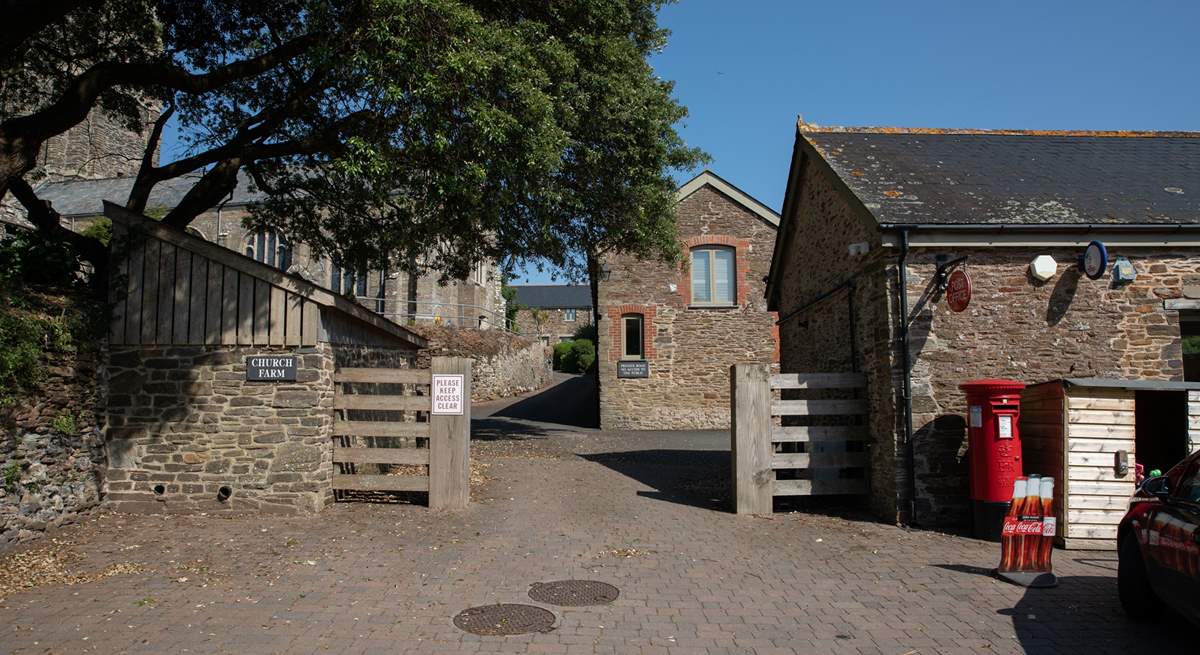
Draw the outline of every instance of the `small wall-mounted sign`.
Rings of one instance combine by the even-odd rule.
[[[948,307],[955,312],[962,312],[968,307],[972,296],[972,281],[964,269],[958,268],[953,271],[948,278],[945,296]]]
[[[464,415],[465,378],[464,374],[433,374],[431,382],[433,399],[431,413],[435,415]]]
[[[1080,258],[1079,265],[1087,277],[1094,280],[1098,279],[1104,275],[1108,262],[1108,254],[1105,245],[1099,241],[1091,241]]]
[[[268,382],[295,381],[297,377],[297,357],[292,355],[259,355],[246,357],[246,381],[264,381]]]
[[[617,363],[617,378],[649,378],[649,362],[645,360],[624,360]]]

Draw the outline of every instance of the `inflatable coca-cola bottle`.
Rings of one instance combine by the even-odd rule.
[[[1054,506],[1054,478],[1042,478],[1040,485],[1040,503],[1042,518],[1042,531],[1039,546],[1039,553],[1036,559],[1036,570],[1047,572],[1052,570],[1051,560],[1054,538],[1056,530],[1056,518]]]
[[[1041,476],[1033,473],[1027,479],[1024,502],[1022,504],[1017,530],[1016,541],[1017,545],[1015,566],[1017,571],[1029,571],[1035,569],[1036,559],[1040,550],[1041,530],[1041,505],[1040,492]]]
[[[1016,571],[1016,550],[1018,542],[1016,538],[1016,530],[1025,501],[1026,494],[1027,478],[1018,476],[1014,481],[1012,500],[1007,514],[1004,519],[1001,538],[1002,554],[999,571]]]

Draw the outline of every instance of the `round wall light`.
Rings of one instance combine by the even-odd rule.
[[[1029,266],[1031,273],[1035,279],[1044,282],[1053,277],[1057,272],[1057,263],[1053,257],[1048,255],[1041,255],[1034,258]]]

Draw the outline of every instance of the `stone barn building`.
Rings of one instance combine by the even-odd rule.
[[[684,262],[677,265],[625,256],[606,257],[598,285],[598,372],[601,428],[608,429],[726,429],[729,424],[729,366],[739,362],[776,362],[778,351],[774,315],[767,310],[763,292],[778,224],[777,213],[708,170],[703,172],[677,190],[677,225]]]
[[[570,340],[578,329],[592,324],[591,292],[588,285],[518,285],[513,287],[516,291],[515,301],[519,307],[516,317],[517,330],[520,334],[537,338],[547,345]]]
[[[1186,380],[1184,340],[1200,333],[1200,173],[1200,135],[1192,133],[1051,132],[822,128],[799,122],[780,228],[766,293],[771,309],[779,312],[782,372],[861,372],[866,375],[871,439],[870,505],[883,519],[927,524],[964,524],[967,517],[966,403],[958,385],[978,378],[1011,378],[1031,384],[1066,378]],[[957,268],[972,279],[972,298],[963,312],[949,310],[943,277]],[[1095,280],[1081,273],[1076,261],[1092,241],[1102,242],[1114,264]],[[1095,468],[1093,480],[1109,480],[1112,466]]]

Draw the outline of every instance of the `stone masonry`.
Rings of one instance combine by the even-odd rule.
[[[415,330],[429,341],[429,346],[421,350],[417,359],[417,367],[428,368],[432,357],[465,357],[473,359],[471,394],[474,402],[506,398],[541,389],[550,383],[553,375],[549,350],[538,340],[513,335],[497,330],[476,330],[429,326],[415,326]]]
[[[1165,310],[1163,300],[1182,296],[1183,286],[1200,283],[1200,252],[1186,248],[1125,248],[1113,253],[1128,256],[1137,268],[1137,281],[1117,287],[1109,277],[1090,281],[1074,267],[1080,249],[1020,247],[956,248],[913,248],[907,262],[912,370],[916,521],[926,525],[962,525],[967,515],[966,402],[957,385],[974,378],[1009,377],[1032,384],[1064,377],[1183,379],[1183,366],[1178,312]],[[867,374],[871,455],[871,509],[884,519],[908,521],[906,458],[897,300],[897,249],[882,247],[881,235],[871,220],[853,209],[817,161],[804,166],[788,242],[781,245],[788,262],[778,270],[782,371],[843,372],[856,369]],[[973,279],[974,294],[969,308],[959,315],[949,310],[935,288],[934,277],[938,255],[951,259],[967,255],[966,269]],[[1027,272],[1030,260],[1045,253],[1059,261],[1058,275],[1042,284]],[[852,243],[867,243],[866,255],[846,256]],[[840,285],[841,290],[812,305],[810,301]]]
[[[0,429],[0,545],[37,536],[44,530],[75,521],[79,514],[99,504],[105,457],[98,421],[103,390],[99,382],[96,350],[44,353],[46,374],[32,393],[26,395],[5,411],[5,424]]]
[[[690,306],[688,266],[621,256],[606,259],[612,271],[609,280],[600,282],[598,330],[601,343],[598,354],[602,429],[680,429],[727,428],[729,419],[729,367],[738,362],[775,362],[778,355],[774,313],[767,312],[763,279],[769,268],[777,228],[708,184],[682,199],[677,206],[678,232],[686,262],[690,247],[713,244],[735,247],[737,292],[736,305],[728,308]],[[630,312],[644,315],[645,354],[651,376],[645,379],[618,379],[616,371],[621,357],[621,316]]]
[[[311,348],[291,349],[208,347],[124,347],[112,349],[108,365],[109,396],[107,449],[110,463],[105,488],[107,504],[122,511],[317,511],[331,500],[334,352],[327,342]],[[300,359],[296,382],[272,383],[246,381],[245,357],[273,353],[298,353]],[[217,500],[222,487],[231,493],[226,501]]]
[[[561,340],[569,339],[578,329],[592,324],[592,313],[590,309],[576,309],[575,320],[571,321],[566,320],[566,310],[561,308],[542,308],[538,309],[522,307],[517,313],[516,320],[517,330],[519,334],[545,338],[551,345]],[[535,312],[543,312],[541,321],[536,320]]]

